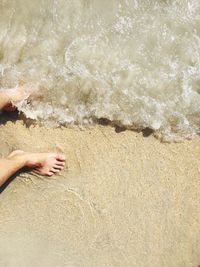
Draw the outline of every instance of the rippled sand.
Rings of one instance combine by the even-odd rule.
[[[28,129],[19,121],[15,123],[10,122],[0,126],[0,150],[2,154],[6,154],[13,149],[18,148],[26,150],[38,151],[61,150],[68,156],[68,168],[58,176],[54,178],[45,178],[25,173],[18,175],[0,195],[0,266],[15,267],[43,266],[51,267],[60,266],[81,267],[130,267],[197,267],[200,263],[199,255],[200,247],[200,235],[199,231],[200,219],[200,172],[200,139],[197,138],[190,142],[186,141],[181,144],[167,144],[161,143],[151,136],[145,138],[141,134],[129,131],[116,133],[114,128],[101,126],[92,127],[84,130],[78,127],[57,129],[48,129],[32,126]]]

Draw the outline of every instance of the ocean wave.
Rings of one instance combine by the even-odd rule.
[[[169,141],[177,141],[191,138],[200,133],[200,14],[200,2],[193,0],[160,1],[114,0],[109,1],[99,0],[78,0],[74,1],[54,0],[33,1],[29,0],[2,0],[0,4],[0,87],[7,87],[16,86],[22,81],[28,86],[33,83],[42,96],[28,103],[24,101],[18,104],[19,108],[29,118],[53,125],[84,124],[91,124],[102,118],[109,120],[111,123],[133,129],[140,129],[151,128],[159,138]]]

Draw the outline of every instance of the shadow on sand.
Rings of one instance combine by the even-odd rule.
[[[19,171],[17,172],[6,181],[0,188],[0,195],[8,186],[21,172],[22,171]]]
[[[18,120],[23,121],[24,125],[28,128],[32,125],[35,125],[36,122],[35,121],[31,119],[27,119],[24,114],[19,112],[17,110],[13,112],[4,111],[0,111],[0,125],[5,125],[8,121],[9,123],[9,121],[14,123],[15,122]]]
[[[27,168],[24,168],[18,171],[14,174],[1,186],[0,187],[0,194],[3,193],[3,192],[15,178],[22,173],[26,172],[30,172],[31,170]]]
[[[101,119],[94,119],[95,122],[101,125],[106,126],[111,126],[115,128],[115,132],[118,133],[119,133],[123,132],[127,130],[137,132],[142,132],[143,136],[143,137],[147,137],[151,136],[154,132],[153,130],[147,127],[148,128],[143,129],[139,129],[137,130],[133,128],[128,128],[122,125],[121,126],[119,122],[114,122],[104,118],[99,118]]]

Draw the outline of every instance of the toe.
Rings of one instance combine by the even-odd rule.
[[[63,170],[65,168],[63,166],[55,165],[53,168],[57,170]]]
[[[66,159],[65,155],[61,154],[57,154],[56,157],[57,160],[60,161],[65,161]]]
[[[51,172],[56,173],[60,172],[60,170],[55,168],[53,168],[52,167]]]
[[[58,166],[59,166],[63,167],[65,164],[65,162],[56,161],[55,165]]]
[[[53,171],[49,171],[49,173],[48,171],[46,175],[49,176],[51,176],[55,173]]]

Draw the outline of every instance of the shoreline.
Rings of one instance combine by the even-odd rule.
[[[0,125],[0,151],[2,155],[6,155],[13,149],[19,149],[35,152],[62,151],[67,155],[68,167],[58,176],[50,178],[24,173],[19,174],[0,194],[0,247],[0,266],[7,266],[69,266],[93,266],[158,267],[163,266],[170,267],[199,266],[200,235],[199,233],[200,217],[198,213],[200,209],[199,193],[200,189],[200,137],[180,143],[162,143],[153,136],[145,137],[140,133],[127,130],[116,133],[114,127],[97,125],[82,129],[77,126],[66,128],[47,129],[39,126],[25,126],[22,121],[13,122],[9,121],[4,125]]]

